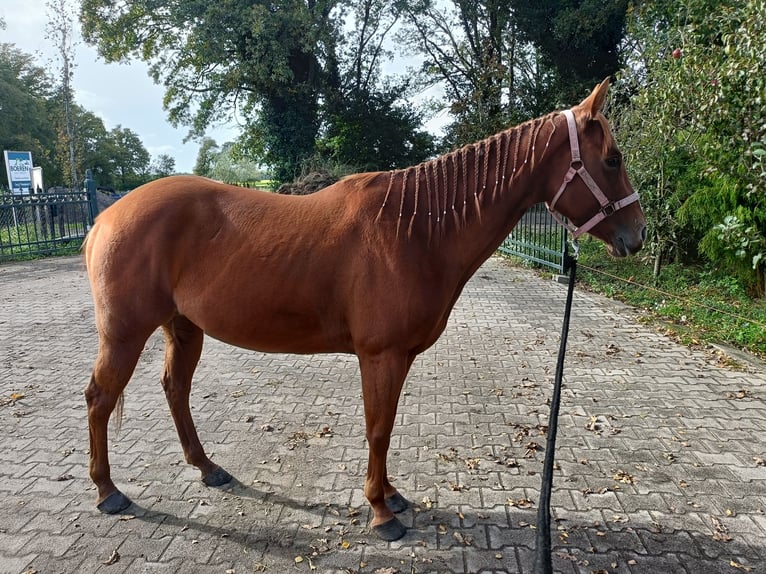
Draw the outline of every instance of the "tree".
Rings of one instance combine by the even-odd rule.
[[[220,151],[214,139],[205,136],[202,140],[193,171],[194,174],[209,177],[211,173],[213,162]]]
[[[111,165],[114,175],[115,186],[122,190],[131,189],[146,182],[148,178],[150,160],[150,156],[137,135],[131,130],[118,125],[110,131],[107,145],[111,159]]]
[[[406,25],[399,40],[423,59],[421,75],[426,85],[438,84],[444,87],[447,106],[454,120],[446,130],[446,143],[452,147],[480,139],[514,124],[580,100],[598,82],[619,69],[618,48],[623,37],[626,0],[606,3],[589,0],[543,0],[536,2],[513,0],[421,0],[406,4]]]
[[[57,49],[57,58],[60,68],[61,89],[59,91],[64,112],[63,132],[59,133],[59,144],[68,151],[68,164],[65,169],[72,188],[77,190],[79,183],[75,147],[75,126],[72,111],[73,102],[72,81],[75,57],[73,39],[73,29],[74,11],[67,0],[49,0],[46,4],[49,19],[46,28],[46,38],[52,41]]]
[[[85,173],[85,169],[90,169],[94,177],[99,184],[106,186],[114,186],[114,177],[112,159],[109,154],[111,148],[108,133],[101,118],[74,103],[70,111],[73,122],[77,127],[75,143],[74,147],[77,173]]]
[[[236,114],[244,117],[243,133],[236,147],[256,163],[269,165],[277,182],[292,179],[300,170],[301,163],[316,155],[316,138],[335,120],[349,117],[348,108],[369,94],[377,97],[382,93],[379,63],[385,52],[383,42],[397,18],[396,4],[377,0],[281,0],[277,2],[234,0],[222,3],[198,2],[171,3],[159,11],[152,0],[132,0],[116,3],[106,0],[83,0],[81,14],[85,39],[97,45],[102,56],[109,62],[137,57],[149,62],[152,77],[165,85],[165,104],[171,123],[190,125],[192,137],[201,137],[210,124]],[[395,118],[405,106],[400,100],[395,107],[385,104],[376,112],[379,118],[388,110]],[[344,33],[346,17],[364,24],[360,32]]]
[[[133,0],[116,4],[108,0],[86,0],[82,3],[81,18],[85,40],[98,45],[100,54],[108,61],[119,61],[137,57],[149,62],[153,78],[166,86],[165,104],[172,124],[190,124],[192,135],[201,136],[208,125],[228,116],[238,109],[250,118],[245,127],[245,141],[258,158],[272,165],[280,178],[292,177],[297,162],[313,153],[315,136],[319,128],[318,107],[324,72],[320,60],[320,55],[333,53],[331,44],[338,27],[330,14],[337,2],[330,0],[284,0],[277,2],[234,0],[222,3],[200,2],[171,3],[159,11],[150,0]]]
[[[319,144],[319,153],[336,163],[353,166],[366,171],[386,170],[405,167],[416,164],[432,154],[435,149],[434,137],[420,129],[421,116],[409,106],[398,105],[399,93],[391,91],[370,93],[354,92],[344,101],[344,105],[328,118],[328,127]]]
[[[766,98],[766,84],[760,71],[766,67],[766,4],[759,0],[716,2],[715,6],[708,0],[666,0],[643,4],[632,13],[626,59],[630,64],[624,75],[622,104],[617,129],[636,185],[642,193],[642,203],[654,233],[655,272],[659,271],[661,259],[673,253],[682,257],[687,249],[705,256],[719,268],[738,276],[762,294],[766,285],[766,210],[762,161],[766,153],[766,112],[761,104]]]
[[[606,3],[601,0],[538,0],[531,2],[524,0],[510,0],[511,9],[517,20],[522,37],[531,42],[539,49],[546,63],[555,70],[555,91],[565,104],[580,100],[582,93],[591,89],[593,85],[614,74],[620,69],[620,47],[624,38],[627,12],[629,4],[628,0],[614,0]]]
[[[157,178],[166,177],[175,173],[175,159],[171,156],[167,154],[159,154],[151,164],[149,170],[152,177]]]
[[[50,79],[45,70],[35,65],[33,57],[17,49],[11,44],[0,43],[0,111],[2,118],[0,125],[0,148],[10,150],[31,151],[36,165],[42,166],[47,179],[55,180],[57,171],[49,144],[55,139],[55,129],[48,116],[47,109],[47,98],[51,95],[49,91]],[[7,182],[4,163],[0,169],[1,182]]]
[[[317,148],[319,157],[333,164],[347,166],[352,170],[382,170],[404,167],[415,164],[430,156],[434,150],[434,138],[422,130],[422,114],[404,98],[412,93],[411,80],[382,76],[381,63],[395,56],[384,44],[401,17],[402,7],[399,3],[380,0],[355,0],[348,5],[349,12],[346,16],[346,34],[338,39],[337,61],[327,79],[335,84],[327,91],[322,112],[323,126]]]
[[[258,164],[243,156],[240,149],[235,143],[228,142],[223,145],[218,153],[212,158],[209,177],[229,183],[238,184],[249,182],[260,181],[263,177],[263,173]]]
[[[515,94],[518,66],[517,36],[508,0],[455,0],[446,4],[428,0],[407,4],[406,13],[406,24],[400,36],[400,43],[412,46],[412,52],[423,58],[421,77],[424,85],[442,84],[454,121],[448,132],[448,144],[454,146],[478,140],[507,127],[510,118],[506,104]]]

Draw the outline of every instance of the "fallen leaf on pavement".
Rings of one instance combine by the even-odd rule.
[[[116,563],[120,560],[120,555],[116,549],[115,549],[107,560],[102,562],[102,564],[107,565],[112,565]]]

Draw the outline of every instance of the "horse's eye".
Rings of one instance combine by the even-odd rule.
[[[621,157],[619,156],[612,156],[610,157],[609,157],[605,160],[607,167],[615,169],[620,167],[621,163]]]

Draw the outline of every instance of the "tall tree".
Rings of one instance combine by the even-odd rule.
[[[566,102],[579,101],[583,91],[590,90],[594,84],[616,73],[620,68],[620,46],[625,35],[626,17],[629,4],[628,0],[614,0],[607,2],[600,0],[537,0],[533,3],[526,0],[510,0],[510,5],[523,37],[535,44],[549,65],[556,71],[556,91]]]
[[[407,23],[399,40],[423,59],[421,76],[428,83],[439,83],[445,89],[445,99],[454,120],[447,130],[446,142],[451,146],[466,143],[495,132],[511,124],[578,101],[596,82],[617,71],[619,64],[619,46],[624,34],[624,23],[627,0],[606,3],[594,0],[541,0],[537,2],[521,0],[419,0],[406,3]]]
[[[410,52],[422,58],[421,81],[424,86],[440,84],[446,93],[444,99],[454,120],[447,129],[446,142],[448,146],[456,146],[480,139],[505,128],[510,124],[538,115],[548,107],[540,89],[544,76],[531,44],[523,41],[511,8],[511,0],[453,0],[449,2],[438,2],[434,0],[422,0],[406,4],[406,22],[399,36],[401,44],[410,45]]]
[[[353,0],[348,3],[348,12],[345,16],[347,34],[338,39],[336,64],[329,68],[328,80],[331,84],[324,99],[322,136],[319,142],[318,154],[335,163],[365,170],[381,170],[404,167],[420,162],[434,152],[434,138],[421,129],[423,114],[405,99],[412,91],[410,78],[384,77],[381,64],[394,58],[394,54],[386,43],[402,17],[403,4],[381,0]]]
[[[350,120],[350,110],[358,110],[358,103],[371,95],[371,101],[385,101],[376,97],[385,91],[380,74],[380,61],[386,54],[382,44],[397,18],[398,4],[379,0],[231,0],[215,3],[198,0],[167,4],[159,11],[154,0],[128,0],[118,3],[107,0],[83,0],[81,18],[85,40],[96,44],[107,62],[138,58],[149,62],[152,76],[166,87],[164,103],[172,123],[191,125],[191,135],[200,138],[211,123],[237,115],[245,121],[238,147],[258,163],[270,165],[278,182],[294,178],[302,162],[315,155],[317,135],[325,132],[333,121]],[[395,118],[402,106],[401,100],[396,107],[382,102],[376,113],[378,119],[391,112]],[[414,135],[409,133],[399,144],[406,147]],[[364,26],[360,30],[346,25],[352,20]]]
[[[215,140],[209,137],[204,137],[199,148],[196,161],[193,170],[193,174],[210,177],[213,163],[220,150]]]
[[[152,162],[149,169],[151,177],[160,178],[169,176],[175,173],[175,159],[171,156],[167,154],[159,154]]]
[[[153,78],[166,86],[165,103],[171,123],[191,125],[193,135],[201,136],[208,125],[239,111],[249,118],[246,127],[246,140],[259,158],[274,166],[279,178],[290,178],[299,160],[312,154],[319,125],[318,108],[324,73],[320,57],[333,51],[331,44],[337,32],[337,24],[331,16],[335,0],[282,0],[275,2],[240,0],[209,2],[198,0],[167,4],[160,11],[153,0],[132,0],[116,3],[106,0],[83,0],[81,14],[85,39],[98,45],[100,54],[108,61],[119,61],[137,57],[149,62]]]
[[[0,123],[0,149],[31,151],[36,165],[42,166],[47,181],[55,181],[59,172],[54,160],[49,143],[55,140],[55,128],[48,116],[48,99],[51,95],[50,88],[51,80],[44,69],[35,65],[33,57],[20,51],[11,44],[0,43],[0,112],[2,116]],[[5,185],[7,181],[4,163],[0,168],[0,185]]]
[[[112,162],[115,184],[121,190],[131,189],[146,182],[149,176],[150,156],[137,134],[128,128],[119,125],[109,131],[109,152]]]
[[[75,12],[68,0],[49,0],[46,4],[48,16],[48,23],[46,27],[46,38],[53,42],[57,50],[56,56],[59,67],[61,87],[59,92],[64,113],[64,130],[59,137],[61,144],[68,152],[68,164],[66,170],[72,189],[78,189],[79,183],[75,146],[75,127],[72,108],[74,102],[72,85],[75,57],[73,23],[75,19]]]

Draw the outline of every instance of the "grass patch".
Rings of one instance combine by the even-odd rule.
[[[708,267],[671,264],[664,267],[657,281],[652,275],[652,263],[645,255],[617,260],[609,256],[600,242],[592,239],[582,240],[578,269],[578,283],[585,288],[619,300],[644,311],[645,320],[658,326],[667,334],[686,345],[723,344],[741,349],[766,359],[766,299],[752,299],[736,279]]]

